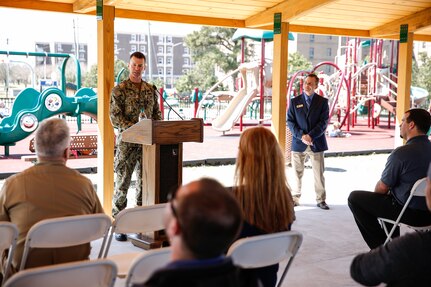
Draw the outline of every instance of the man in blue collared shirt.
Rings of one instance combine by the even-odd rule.
[[[413,286],[417,287],[424,286],[429,286],[431,281],[431,230],[423,232],[409,232],[402,236],[394,239],[386,245],[358,255],[354,258],[351,264],[350,270],[352,278],[359,283],[368,286],[375,286],[381,283],[386,283],[388,287],[399,286]],[[431,211],[431,164],[429,165],[427,183],[425,190],[426,202],[429,210]]]
[[[380,179],[375,186],[374,192],[362,191],[353,191],[348,198],[348,204],[352,212],[359,229],[363,237],[370,249],[376,248],[384,243],[386,239],[386,235],[378,222],[377,218],[382,217],[395,220],[399,214],[409,194],[412,187],[417,180],[426,176],[428,167],[431,161],[431,143],[426,134],[431,125],[431,116],[428,111],[421,109],[411,109],[404,114],[400,128],[400,136],[407,141],[405,145],[397,148],[390,155]],[[425,199],[422,197],[412,199],[401,220],[404,223],[416,226],[425,226],[431,224],[431,213],[427,210]],[[399,236],[399,229],[394,233],[393,237]]]
[[[189,287],[198,286],[214,287],[219,286],[230,287],[261,286],[254,275],[235,266],[230,258],[224,256],[225,252],[238,235],[242,224],[242,217],[239,205],[233,195],[229,192],[219,183],[212,179],[205,178],[192,182],[179,188],[177,193],[170,196],[165,215],[165,231],[170,241],[172,252],[171,258],[172,262],[163,268],[155,272],[147,282],[133,287],[148,286],[185,286]]]

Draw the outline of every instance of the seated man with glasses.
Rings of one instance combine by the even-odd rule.
[[[133,286],[186,286],[190,287],[197,286],[260,286],[256,278],[245,274],[241,269],[233,265],[232,260],[223,255],[238,235],[242,221],[241,211],[235,198],[219,183],[212,179],[205,178],[190,183],[179,188],[176,193],[171,194],[169,203],[165,213],[165,231],[170,241],[172,252],[172,262],[163,268],[155,272],[147,282]]]

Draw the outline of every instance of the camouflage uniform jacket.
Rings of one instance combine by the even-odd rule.
[[[121,133],[125,130],[138,122],[141,111],[145,114],[146,118],[156,120],[161,120],[161,113],[158,102],[158,98],[153,88],[153,86],[144,81],[141,82],[140,90],[129,78],[113,88],[110,100],[110,118],[114,127],[118,129],[118,134],[117,143],[121,143]]]

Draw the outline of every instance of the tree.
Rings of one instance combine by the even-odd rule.
[[[312,63],[300,53],[298,52],[293,52],[295,53],[290,53],[288,56],[288,71],[290,75],[292,75],[298,71],[304,70],[307,71],[312,69]]]
[[[83,86],[88,87],[97,88],[98,70],[97,64],[92,66],[91,66],[90,70],[87,72],[83,81]],[[121,70],[126,69],[121,73],[119,81],[121,81],[128,78],[129,73],[127,67],[129,66],[123,61],[119,59],[115,61],[114,66],[114,81],[117,81],[117,78]]]
[[[428,55],[424,52],[420,52],[422,53],[419,53],[419,61],[421,64],[419,67],[418,71],[417,80],[417,85],[427,90],[430,95],[431,95],[431,80],[430,82],[431,76],[431,58],[427,56]]]
[[[192,52],[192,59],[195,64],[194,69],[179,79],[176,84],[177,91],[191,91],[196,87],[205,90],[212,86],[217,80],[215,73],[216,66],[225,74],[237,68],[240,62],[237,59],[241,49],[240,41],[233,41],[232,37],[236,29],[216,27],[202,27],[199,31],[195,31],[185,37],[185,42]],[[250,56],[249,49],[245,50],[246,57]]]

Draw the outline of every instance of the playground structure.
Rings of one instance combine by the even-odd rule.
[[[68,54],[45,53],[35,52],[22,52],[0,51],[0,55],[36,56],[64,58],[61,69],[61,88],[54,87],[50,87],[40,92],[32,88],[27,88],[21,91],[16,97],[9,115],[0,120],[0,145],[5,146],[5,155],[9,155],[9,146],[13,146],[17,142],[27,137],[32,134],[41,120],[57,115],[64,115],[77,117],[78,131],[81,131],[80,118],[83,113],[95,119],[97,118],[97,95],[93,89],[85,87],[81,87],[81,72],[79,62],[74,55]],[[77,90],[74,96],[66,96],[66,66],[69,59],[74,61],[76,68],[76,84]]]
[[[358,113],[367,113],[368,119],[368,126],[372,128],[379,123],[382,109],[387,111],[388,128],[390,127],[392,118],[395,114],[396,110],[397,82],[397,51],[396,42],[392,40],[388,42],[381,40],[372,39],[365,41],[356,38],[347,40],[346,46],[340,46],[335,62],[323,62],[318,64],[310,71],[297,71],[290,79],[288,87],[288,95],[293,96],[302,92],[302,80],[309,73],[316,73],[320,80],[318,91],[320,95],[329,99],[330,109],[330,119],[335,115],[341,127],[345,126],[347,131],[356,124]],[[411,106],[418,106],[424,103],[428,97],[428,91],[418,87],[411,87]],[[328,75],[320,71],[322,67],[330,65],[335,70],[333,74]],[[369,54],[364,57],[363,52],[369,46]]]

